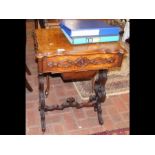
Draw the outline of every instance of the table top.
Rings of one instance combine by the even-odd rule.
[[[36,57],[39,58],[46,56],[49,57],[57,55],[71,55],[86,54],[90,54],[101,53],[122,53],[123,55],[126,54],[126,50],[125,49],[122,45],[121,42],[101,43],[86,44],[78,45],[74,45],[70,44],[70,43],[64,35],[60,28],[53,28],[51,29],[36,29],[35,32],[35,39],[36,53]]]

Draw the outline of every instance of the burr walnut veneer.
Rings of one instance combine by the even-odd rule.
[[[39,79],[39,99],[40,104],[39,108],[41,117],[41,121],[42,131],[44,132],[46,128],[45,123],[45,111],[62,110],[68,107],[77,107],[75,108],[89,107],[93,106],[95,111],[97,112],[99,122],[102,126],[103,122],[101,104],[101,102],[104,102],[106,97],[105,86],[107,78],[107,73],[108,69],[115,67],[121,67],[121,62],[122,64],[123,57],[126,53],[126,51],[120,42],[106,43],[102,43],[79,45],[71,45],[63,34],[59,28],[54,28],[50,29],[39,29],[35,30],[34,37],[36,54],[36,58],[38,63]],[[84,79],[91,78],[97,73],[98,76],[94,82],[94,87],[95,95],[90,97],[88,101],[83,103],[79,103],[72,97],[66,99],[63,104],[59,105],[55,105],[47,106],[45,103],[45,99],[49,92],[49,79],[48,72],[53,74],[57,73],[61,73],[63,78],[68,79]],[[44,92],[44,79],[46,75],[47,87]]]

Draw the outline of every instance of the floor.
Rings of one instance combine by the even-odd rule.
[[[55,111],[46,113],[46,132],[43,134],[52,135],[84,135],[93,134],[99,132],[121,128],[129,127],[129,93],[120,95],[108,97],[104,103],[102,104],[102,108],[104,116],[103,115],[104,121],[104,125],[99,125],[98,122],[97,115],[94,111],[92,107],[79,109],[71,108],[67,108],[62,111]],[[26,134],[31,135],[42,135],[40,120],[40,114],[38,110],[39,98],[38,89],[37,66],[35,59],[34,43],[33,42],[32,33],[34,29],[34,24],[31,20],[27,22],[27,37],[26,58],[26,62],[32,74],[33,75],[25,75],[33,89],[33,93],[26,90]],[[76,99],[81,100],[76,91],[72,82],[64,82],[58,75],[54,78],[50,78],[50,93],[47,99],[46,98],[46,103],[50,105],[53,104],[58,104],[63,103],[67,96],[74,96]]]

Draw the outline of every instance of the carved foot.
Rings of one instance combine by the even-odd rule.
[[[102,116],[102,114],[101,116],[98,112],[98,120],[100,125],[103,125],[104,123]]]
[[[42,132],[45,132],[46,130],[45,116],[45,113],[43,109],[40,110],[41,122]]]
[[[102,116],[102,110],[101,105],[102,104],[98,105],[97,110],[98,120],[100,125],[103,125],[104,122]]]

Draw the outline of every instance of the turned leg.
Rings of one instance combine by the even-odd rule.
[[[107,70],[100,70],[98,76],[97,80],[95,82],[94,88],[95,92],[96,96],[95,94],[96,104],[94,106],[94,110],[97,111],[98,119],[98,120],[101,125],[105,122],[103,122],[102,113],[101,103],[105,101],[106,97],[105,84],[107,80]]]
[[[46,76],[47,86],[45,92],[45,96],[47,97],[49,93],[50,82],[49,75],[48,73]]]
[[[39,75],[39,100],[40,106],[39,107],[41,119],[41,124],[42,130],[44,133],[46,129],[45,120],[45,102],[44,87],[44,76],[43,75]]]
[[[33,91],[32,87],[30,85],[27,80],[26,78],[26,87],[31,93]]]

